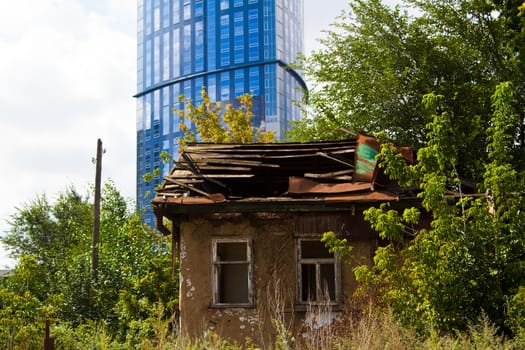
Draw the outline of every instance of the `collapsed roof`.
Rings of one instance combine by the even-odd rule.
[[[171,213],[189,213],[198,208],[207,212],[245,210],[251,205],[258,203],[258,210],[262,210],[261,203],[267,203],[265,208],[274,209],[284,203],[288,205],[302,203],[311,206],[315,203],[365,203],[391,201],[397,201],[401,197],[414,195],[409,190],[400,188],[394,183],[387,181],[376,164],[375,156],[379,150],[379,143],[372,137],[360,135],[357,140],[299,143],[247,144],[224,144],[194,143],[187,146],[162,184],[157,190],[152,205],[158,219]],[[413,162],[412,149],[399,149],[407,161]]]

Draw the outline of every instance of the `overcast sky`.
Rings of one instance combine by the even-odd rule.
[[[87,193],[89,184],[93,184],[95,169],[91,159],[95,156],[97,138],[101,138],[107,151],[103,158],[103,179],[111,178],[126,197],[134,198],[136,149],[135,140],[135,102],[133,98],[136,84],[136,0],[44,0],[10,1],[0,1],[0,178],[0,235],[8,229],[7,220],[19,207],[35,198],[37,194],[46,194],[51,201],[68,185],[73,185],[83,194]],[[307,53],[318,45],[317,40],[347,5],[347,0],[305,0],[305,46]],[[0,248],[0,269],[11,263]]]

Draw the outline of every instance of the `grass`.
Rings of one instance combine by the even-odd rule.
[[[519,334],[513,339],[506,338],[498,334],[496,329],[486,319],[482,319],[476,324],[471,326],[467,331],[444,335],[437,332],[432,332],[427,336],[420,336],[414,331],[403,327],[396,323],[390,312],[375,312],[370,308],[352,321],[337,322],[329,326],[318,329],[307,336],[294,335],[294,341],[283,341],[277,335],[275,343],[266,346],[263,350],[293,350],[297,349],[318,350],[338,349],[369,350],[383,349],[396,350],[442,350],[466,350],[470,349],[483,350],[509,350],[525,348],[525,333]],[[126,342],[121,343],[110,338],[100,325],[90,324],[75,328],[58,325],[53,330],[57,350],[81,349],[122,350],[132,349],[155,350],[198,350],[202,349],[231,350],[239,350],[244,349],[251,350],[262,349],[250,342],[242,345],[233,344],[214,333],[209,332],[199,339],[190,340],[177,337],[176,333],[169,329],[168,321],[159,320],[152,335],[143,339],[134,339],[134,343]],[[283,331],[276,328],[275,333]]]

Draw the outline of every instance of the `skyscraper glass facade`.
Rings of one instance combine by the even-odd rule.
[[[143,198],[147,192],[153,193],[155,186],[169,170],[171,165],[163,165],[160,161],[160,152],[165,151],[176,156],[178,149],[178,139],[181,135],[180,119],[173,109],[183,107],[177,98],[181,94],[199,104],[201,100],[200,91],[205,87],[212,101],[234,104],[237,96],[247,93],[253,94],[253,126],[275,131],[279,139],[289,122],[300,119],[300,110],[293,102],[301,100],[305,85],[299,73],[288,67],[303,50],[303,0],[138,0],[137,103],[137,201],[140,208],[148,208],[151,198]],[[142,176],[156,168],[161,168],[161,174],[150,183],[143,183]],[[153,216],[147,210],[145,218],[146,223],[153,224]]]

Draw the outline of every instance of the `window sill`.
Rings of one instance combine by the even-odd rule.
[[[335,312],[341,311],[341,305],[338,303],[328,303],[330,304],[322,303],[296,303],[294,306],[294,310],[298,312],[319,311],[323,311],[323,310]]]
[[[209,307],[209,309],[234,309],[232,308],[241,309],[255,309],[255,305],[253,304],[211,304]]]

